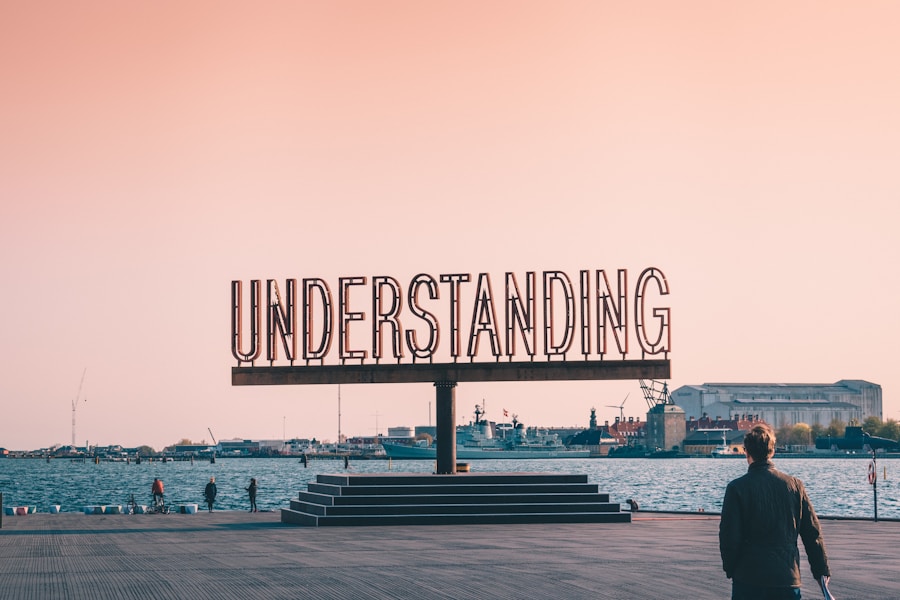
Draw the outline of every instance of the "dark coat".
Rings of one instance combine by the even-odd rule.
[[[210,504],[214,502],[217,494],[217,488],[214,482],[210,482],[206,485],[204,493],[206,500]]]
[[[739,582],[762,587],[799,587],[801,583],[799,561],[798,536],[802,539],[814,579],[830,574],[825,547],[817,517],[802,482],[798,479],[778,471],[770,461],[752,463],[745,475],[730,482],[726,488],[721,517],[719,535],[721,559],[727,577]]]

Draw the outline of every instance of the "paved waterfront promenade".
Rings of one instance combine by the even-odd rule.
[[[282,525],[279,512],[255,513],[225,511],[190,515],[85,515],[77,513],[4,516],[0,533],[0,598],[7,600],[138,600],[357,599],[670,599],[728,599],[731,586],[721,570],[717,544],[718,515],[638,513],[631,524],[497,525],[311,528]],[[900,522],[825,520],[822,527],[835,576],[831,588],[838,600],[900,599]],[[822,598],[804,564],[804,599]]]

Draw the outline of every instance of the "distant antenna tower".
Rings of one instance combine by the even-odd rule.
[[[82,399],[81,394],[84,378],[86,373],[86,369],[85,367],[76,396],[72,402],[72,448],[76,448],[76,411],[78,404]],[[86,402],[86,397],[82,400]]]
[[[373,416],[375,417],[375,435],[376,439],[378,437],[380,433],[379,426],[379,417],[383,415],[376,410],[376,411]]]

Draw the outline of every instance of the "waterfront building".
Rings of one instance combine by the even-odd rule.
[[[686,435],[686,428],[685,411],[677,405],[669,403],[664,404],[660,403],[650,409],[647,414],[646,437],[646,445],[651,451],[681,449]]]
[[[408,426],[396,426],[394,427],[388,427],[387,433],[387,437],[392,438],[412,438],[414,437],[412,428]]]
[[[570,446],[580,446],[587,447],[591,452],[591,456],[605,456],[623,447],[638,449],[643,449],[646,438],[646,421],[641,421],[640,417],[628,417],[627,419],[616,417],[614,422],[605,421],[603,425],[598,425],[596,415],[596,409],[592,407],[590,415],[589,428],[582,430],[571,436],[565,438],[565,445]]]
[[[705,416],[698,419],[689,416],[686,422],[686,437],[683,444],[685,454],[706,456],[711,455],[715,452],[721,453],[723,446],[727,448],[727,452],[739,454],[743,453],[742,445],[745,434],[754,426],[763,421],[751,415],[735,415],[735,418],[712,418]]]
[[[290,455],[300,455],[313,452],[313,448],[317,443],[315,439],[301,438],[292,438],[285,441],[283,453]]]
[[[882,418],[882,391],[880,385],[861,380],[841,380],[832,384],[734,383],[707,383],[700,385],[687,385],[677,388],[671,395],[672,402],[683,409],[689,420],[707,418],[742,420],[761,420],[776,428],[801,423],[828,427],[834,419],[847,423],[853,420],[860,422],[871,416]]]
[[[578,446],[586,448],[591,451],[591,456],[607,456],[611,451],[626,443],[624,439],[611,433],[608,420],[602,428],[597,425],[596,413],[596,409],[592,407],[590,415],[589,428],[582,430],[564,440],[567,446]],[[616,422],[620,420],[617,417]]]
[[[689,430],[683,444],[683,453],[694,456],[709,456],[726,454],[743,457],[743,440],[747,431],[727,429],[697,429]]]
[[[647,431],[646,425],[646,421],[641,421],[640,417],[629,417],[625,420],[617,417],[612,425],[606,420],[603,427],[613,436],[618,440],[621,445],[636,446],[645,444]]]
[[[284,453],[287,449],[287,441],[284,439],[262,439],[257,441],[259,449],[259,453],[262,455],[270,455]]]
[[[212,455],[216,449],[215,445],[201,444],[176,444],[173,451],[174,455],[179,457],[208,456]]]
[[[747,432],[754,426],[762,422],[761,418],[751,415],[735,415],[734,418],[723,418],[717,417],[714,419],[708,416],[704,416],[698,419],[693,417],[689,417],[686,423],[686,429],[688,434],[694,431],[701,430],[730,430]]]
[[[564,427],[560,426],[548,426],[548,427],[537,428],[545,430],[546,433],[550,435],[556,435],[561,440],[568,445],[567,441],[585,429],[583,427],[573,426]]]
[[[584,430],[566,440],[566,445],[570,447],[579,447],[588,449],[592,456],[607,456],[611,450],[619,447],[618,440],[606,430],[602,428]]]
[[[436,426],[430,425],[418,425],[420,426],[415,426],[414,430],[416,439],[420,439],[420,436],[424,435],[428,435],[433,439],[437,437],[437,430]]]
[[[629,417],[627,421],[618,417],[612,425],[607,419],[602,426],[597,423],[596,408],[591,408],[588,428],[576,430],[558,428],[550,431],[557,433],[567,446],[576,446],[588,448],[593,456],[605,456],[620,447],[627,446],[631,447],[642,446],[645,435],[645,423],[641,423],[640,418]],[[560,430],[566,435],[559,435]]]
[[[258,456],[260,453],[260,443],[257,441],[236,439],[238,440],[221,440],[218,445],[221,450],[222,455],[227,456]]]

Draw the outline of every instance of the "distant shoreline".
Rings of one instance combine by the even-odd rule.
[[[20,455],[9,454],[0,456],[0,459],[87,462],[138,462],[136,458],[85,457]],[[868,453],[776,453],[772,459],[873,459],[872,455]],[[334,460],[369,461],[373,460],[380,461],[390,460],[392,457],[377,455],[340,454],[327,453],[329,454],[305,454],[306,460]],[[171,457],[154,456],[152,457],[140,457],[142,462],[210,462],[210,457],[183,456]],[[216,456],[216,460],[241,459],[291,459],[302,461],[305,455],[295,454],[291,455],[264,455]],[[635,459],[662,460],[658,457],[636,456],[604,456],[589,456],[584,459],[603,459],[618,460]],[[706,455],[680,455],[670,458],[689,459],[734,460],[732,457],[725,458]],[[876,454],[875,459],[900,459],[900,453]],[[393,458],[393,460],[435,460],[428,458]],[[490,460],[488,459],[466,459],[470,460]]]

